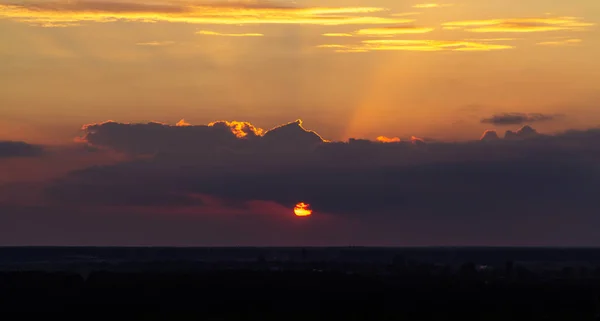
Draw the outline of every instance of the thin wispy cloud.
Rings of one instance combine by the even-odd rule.
[[[233,1],[201,4],[177,3],[158,3],[148,4],[133,2],[74,1],[66,2],[50,1],[52,2],[31,2],[15,4],[0,4],[0,18],[41,26],[66,24],[73,25],[86,22],[106,23],[119,21],[152,23],[162,22],[198,24],[295,24],[318,25],[351,25],[388,24],[401,23],[398,18],[391,16],[377,16],[387,9],[376,7],[304,7],[286,6],[269,3],[258,3],[242,1]]]
[[[448,22],[443,24],[444,29],[453,30],[461,30],[469,32],[484,33],[523,33],[538,32],[561,31],[583,31],[595,25],[594,23],[585,22],[582,18],[572,17],[545,17],[543,18],[525,18],[503,19],[477,20],[460,21]]]
[[[464,39],[468,41],[485,42],[504,41],[512,41],[519,40],[519,38],[467,38],[469,39]]]
[[[328,44],[317,46],[320,48],[329,48],[336,49],[336,52],[355,52],[378,51],[422,51],[427,52],[450,51],[464,52],[473,51],[490,51],[511,49],[515,47],[510,45],[485,42],[466,41],[462,40],[455,41],[437,40],[421,40],[387,39],[379,39],[375,40],[363,40],[360,44],[354,45]]]
[[[80,24],[78,23],[61,22],[57,23],[51,22],[46,22],[48,23],[36,24],[32,24],[32,26],[37,26],[45,28],[60,28],[73,27],[80,26]]]
[[[342,49],[349,49],[350,47],[345,45],[335,44],[324,44],[322,45],[318,45],[317,48],[325,48]]]
[[[564,40],[548,41],[540,42],[536,43],[536,45],[545,46],[568,46],[577,45],[583,42],[583,40],[581,39],[566,39]]]
[[[160,46],[166,46],[174,44],[176,42],[170,41],[153,41],[149,42],[142,42],[136,43],[136,45],[141,46],[149,46],[153,47]]]
[[[497,50],[512,49],[513,47],[509,45],[499,44],[493,44],[480,42],[466,41],[454,41],[432,40],[366,40],[362,42],[372,50],[405,50],[428,51],[488,51]]]
[[[425,9],[436,8],[449,7],[455,5],[453,4],[448,4],[430,3],[424,3],[422,4],[417,4],[412,7],[414,8]]]
[[[353,35],[349,33],[325,33],[321,35],[327,37],[352,37]]]
[[[215,36],[236,37],[261,37],[265,35],[261,33],[221,33],[212,31],[202,30],[197,32],[196,33],[196,34],[203,35]]]
[[[406,26],[396,26],[392,27],[387,27],[373,28],[361,29],[356,32],[357,35],[368,36],[390,36],[408,34],[422,34],[432,32],[435,28],[426,27]]]
[[[391,16],[398,17],[412,16],[416,15],[420,15],[422,13],[420,12],[406,12],[402,13],[402,12],[400,13],[392,13]]]
[[[326,33],[321,35],[328,37],[351,37],[355,36],[368,37],[392,37],[397,35],[416,34],[422,34],[431,32],[435,30],[435,28],[429,27],[423,27],[411,25],[396,25],[394,26],[367,28],[360,29],[352,32],[344,33]],[[414,22],[414,20],[407,19],[404,23]]]
[[[364,53],[369,52],[369,50],[363,49],[338,49],[334,51],[338,53]]]

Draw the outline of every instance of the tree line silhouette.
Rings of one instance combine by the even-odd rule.
[[[0,273],[0,305],[5,313],[17,313],[21,317],[33,314],[66,318],[143,320],[430,320],[599,320],[600,269],[569,267],[556,270],[533,270],[508,261],[504,268],[494,269],[468,262],[458,267],[410,262],[399,257],[384,267],[369,264],[355,265],[350,264],[333,266],[315,263],[282,264],[268,261],[263,257],[242,267],[231,268],[226,265],[216,265],[202,269],[187,268],[181,263],[146,264],[144,268],[122,266],[118,269],[107,268],[83,274],[70,271],[6,271]]]

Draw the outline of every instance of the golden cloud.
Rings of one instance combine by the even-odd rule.
[[[584,40],[580,39],[566,39],[562,40],[552,41],[540,42],[535,45],[550,46],[564,46],[575,45],[580,43]]]
[[[449,7],[455,5],[453,4],[447,4],[429,3],[425,3],[421,4],[417,4],[412,7],[415,8],[419,8],[423,9],[434,8]]]
[[[324,33],[323,36],[330,37],[352,37],[353,35],[349,33]]]
[[[410,16],[419,15],[422,13],[420,12],[406,12],[404,13],[395,13],[391,14],[391,16],[398,17]]]
[[[181,119],[177,124],[176,122],[176,127],[186,127],[191,126],[191,124],[186,122],[184,119]]]
[[[234,37],[260,37],[264,36],[264,34],[258,33],[222,33],[211,31],[202,30],[197,32],[196,33],[196,34],[205,35],[219,36]]]
[[[380,136],[375,139],[379,142],[384,143],[397,143],[401,142],[401,139],[397,137],[392,137]]]
[[[320,48],[332,48],[339,52],[355,52],[378,51],[466,51],[488,51],[512,49],[514,47],[510,45],[487,42],[482,42],[461,40],[457,41],[433,40],[413,40],[381,39],[375,40],[363,40],[360,44],[356,45],[327,44],[318,46]]]
[[[136,45],[141,46],[165,46],[174,44],[174,42],[172,41],[152,41],[150,42],[144,42],[136,43]]]
[[[361,29],[356,32],[356,34],[366,36],[391,36],[403,34],[421,34],[430,32],[436,29],[432,28],[425,27],[405,26],[397,26],[395,27],[389,27],[373,28]]]
[[[464,39],[468,41],[484,42],[488,42],[503,41],[512,41],[519,40],[519,38],[472,38],[468,39]]]
[[[348,49],[349,47],[345,45],[335,44],[324,44],[322,45],[318,45],[317,48],[326,48],[343,49]]]
[[[48,28],[62,28],[69,27],[80,26],[80,24],[79,23],[61,22],[57,23],[53,22],[45,22],[47,23],[42,23],[38,25],[39,27]]]
[[[338,53],[362,53],[369,52],[369,50],[363,49],[338,49],[334,51]]]
[[[84,22],[113,22],[117,21],[140,22],[166,22],[200,24],[302,24],[319,25],[388,24],[403,23],[402,19],[391,17],[373,16],[387,9],[375,7],[298,7],[258,4],[254,2],[234,1],[206,4],[173,3],[163,4],[148,4],[129,2],[74,1],[64,2],[56,2],[49,2],[10,4],[0,4],[0,18],[8,19],[40,26],[65,25],[72,25]]]
[[[443,24],[444,29],[453,30],[462,30],[470,32],[486,33],[503,32],[521,33],[536,32],[542,32],[566,30],[575,31],[582,31],[589,27],[596,25],[592,23],[583,22],[581,18],[573,17],[547,17],[545,18],[526,18],[504,19],[476,20],[448,22]]]
[[[413,34],[421,34],[428,33],[436,29],[435,28],[425,27],[419,27],[411,25],[395,25],[397,26],[380,27],[366,28],[357,30],[351,33],[326,33],[322,36],[335,37],[350,37],[354,36],[373,37],[392,37],[396,35]],[[406,23],[415,22],[411,19],[403,19],[398,22]]]
[[[253,136],[263,136],[266,132],[261,128],[256,127],[252,124],[248,122],[240,121],[215,121],[217,122],[212,122],[208,124],[209,127],[218,126],[223,126],[228,127],[235,136],[239,138],[243,138],[248,136],[250,134]]]

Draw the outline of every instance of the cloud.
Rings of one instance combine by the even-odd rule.
[[[150,242],[155,245],[176,244],[283,245],[308,239],[316,245],[348,244],[413,245],[519,244],[565,242],[564,238],[556,237],[556,231],[570,230],[565,235],[577,235],[570,241],[600,243],[597,232],[588,226],[598,226],[596,191],[600,188],[600,130],[570,131],[553,135],[539,133],[529,125],[507,133],[505,140],[490,130],[483,135],[485,141],[449,142],[425,141],[416,137],[398,142],[394,137],[383,138],[393,144],[354,138],[346,142],[327,142],[316,133],[305,129],[300,120],[265,131],[247,122],[220,121],[205,125],[192,125],[182,120],[187,126],[173,126],[161,123],[129,124],[109,122],[84,126],[84,141],[99,148],[153,154],[104,165],[84,167],[39,186],[0,186],[0,237],[4,245],[27,239],[22,234],[10,232],[15,228],[39,242],[57,242],[58,235],[70,240],[84,239],[101,245],[115,242],[116,229],[124,233],[116,239],[123,243]],[[310,203],[315,212],[312,218],[299,226],[292,213],[293,206],[302,201]],[[12,195],[39,190],[41,202],[35,204],[24,196],[18,205]],[[266,238],[276,232],[277,238]]]
[[[318,45],[317,48],[327,48],[340,49],[344,49],[349,48],[349,47],[345,45],[335,44],[324,44],[322,45]]]
[[[175,43],[174,41],[152,41],[150,42],[144,42],[136,43],[136,45],[141,46],[148,46],[152,47],[165,46],[171,45]]]
[[[247,122],[235,121],[218,121],[203,125],[192,125],[182,120],[174,126],[156,122],[141,124],[129,124],[110,121],[102,123],[85,125],[82,129],[85,135],[78,140],[95,146],[113,149],[117,151],[138,154],[175,153],[194,151],[212,152],[235,149],[240,150],[251,148],[257,148],[266,149],[281,146],[285,146],[297,149],[309,149],[324,141],[319,135],[312,131],[303,129],[301,119],[266,131]]]
[[[477,51],[488,51],[512,49],[514,46],[503,44],[497,44],[489,42],[461,41],[431,40],[412,40],[390,39],[378,39],[374,40],[363,40],[360,44],[355,45],[328,44],[317,46],[320,48],[331,48],[341,51],[345,50],[352,51],[425,51],[431,52],[444,51],[470,52]]]
[[[505,232],[519,230],[519,238],[534,234],[539,241],[553,229],[560,229],[564,220],[579,220],[588,224],[598,221],[593,211],[597,205],[595,192],[600,186],[600,169],[597,165],[600,155],[600,130],[572,131],[554,135],[542,135],[527,125],[500,140],[493,132],[485,133],[486,141],[454,142],[425,142],[415,137],[409,141],[390,144],[357,139],[346,142],[319,143],[318,134],[303,130],[299,122],[293,122],[264,133],[257,141],[270,137],[279,143],[272,149],[262,149],[258,143],[250,148],[240,145],[225,154],[196,147],[182,150],[175,154],[164,154],[142,160],[80,170],[56,181],[44,191],[55,204],[97,207],[108,206],[124,210],[138,208],[174,215],[178,213],[228,222],[228,211],[246,211],[247,204],[254,201],[267,202],[282,210],[275,216],[291,217],[293,205],[301,201],[310,202],[316,217],[330,215],[340,224],[354,224],[355,240],[366,241],[368,236],[381,240],[381,232],[387,236],[388,241],[397,245],[422,239],[410,232],[415,229],[424,234],[435,233],[438,242],[512,242],[515,234]],[[311,149],[297,150],[298,140],[317,144]],[[159,148],[166,139],[152,136],[150,140]],[[147,123],[133,129],[147,135]],[[258,213],[247,213],[249,222]],[[185,134],[198,138],[193,130]],[[224,203],[229,210],[217,210]],[[269,231],[255,227],[261,234]],[[168,131],[162,131],[162,135],[174,135]],[[587,235],[598,235],[586,230]],[[229,233],[226,227],[220,233]]]
[[[464,40],[470,41],[481,42],[495,42],[508,41],[512,41],[519,40],[519,38],[468,38]]]
[[[192,125],[188,123],[183,119],[182,119],[177,123],[176,124],[177,127],[183,127],[190,126]]]
[[[423,138],[415,137],[417,136],[412,136],[411,139],[411,143],[418,145],[422,145],[425,144],[425,140]]]
[[[419,34],[428,33],[436,29],[434,28],[423,27],[409,26],[396,26],[394,27],[389,27],[373,28],[361,29],[356,32],[357,35],[366,36],[390,36],[406,34]]]
[[[397,23],[399,19],[392,17],[384,17],[374,15],[384,12],[385,8],[369,7],[299,7],[279,5],[269,2],[232,1],[200,4],[167,2],[162,4],[157,3],[81,1],[71,1],[67,2],[52,1],[48,2],[30,2],[15,4],[0,4],[0,17],[39,26],[65,24],[75,25],[88,22],[106,23],[119,21],[152,23],[157,22],[168,22],[177,23],[226,25],[251,24],[307,24],[311,25],[390,24]]]
[[[263,135],[261,140],[267,145],[287,149],[289,148],[294,149],[303,149],[311,150],[312,147],[317,146],[327,141],[314,131],[304,129],[301,119],[296,121],[276,127],[268,131]]]
[[[28,144],[24,142],[0,141],[0,158],[21,157],[32,157],[41,155],[44,151],[42,147]]]
[[[95,146],[112,148],[114,150],[133,153],[151,153],[171,151],[175,151],[188,148],[212,149],[235,144],[236,140],[235,136],[227,129],[222,127],[204,126],[171,126],[160,123],[134,124],[125,124],[110,121],[102,123],[85,125],[83,128],[84,134],[82,140]]]
[[[534,129],[530,126],[527,125],[522,127],[522,128],[515,132],[511,131],[512,130],[507,130],[504,137],[506,140],[517,139],[537,138],[540,134]]]
[[[496,131],[492,130],[486,130],[480,139],[482,141],[496,141],[500,139]]]
[[[570,46],[579,44],[583,42],[583,40],[581,39],[565,39],[567,40],[548,41],[536,43],[536,45],[547,46]]]
[[[350,224],[328,219],[324,216],[314,217],[304,223],[304,228],[299,229],[296,221],[286,208],[270,202],[253,201],[235,208],[220,204],[213,205],[191,206],[184,208],[169,208],[158,206],[146,207],[142,213],[138,208],[104,207],[82,208],[70,208],[46,206],[22,206],[0,205],[0,243],[7,246],[47,245],[51,246],[150,246],[294,246],[345,245],[351,231]]]
[[[25,153],[18,153],[24,156],[17,156],[0,158],[0,189],[3,184],[7,184],[29,182],[43,182],[61,177],[74,170],[87,168],[96,165],[111,165],[116,163],[130,161],[131,157],[128,155],[117,153],[109,149],[102,149],[78,143],[61,146],[43,146],[36,147],[34,151]]]
[[[322,36],[331,37],[351,37],[355,36],[378,37],[389,37],[397,35],[412,34],[421,34],[430,32],[436,29],[435,28],[423,27],[419,27],[411,25],[399,25],[395,26],[384,27],[370,28],[365,28],[357,30],[351,33],[326,33]],[[396,23],[410,23],[415,21],[412,19],[397,20],[399,21]]]
[[[349,33],[325,33],[321,35],[327,37],[352,37],[353,35]]]
[[[248,122],[231,121],[218,121],[216,122],[212,122],[207,126],[217,127],[221,127],[228,128],[237,138],[260,137],[264,136],[264,130],[255,126]]]
[[[582,18],[574,17],[544,17],[542,18],[523,18],[501,19],[479,20],[458,21],[443,23],[442,25],[445,29],[454,30],[463,30],[468,32],[487,33],[495,33],[499,32],[508,33],[523,33],[538,32],[561,31],[583,31],[596,24],[592,23],[584,22]]]
[[[422,13],[420,12],[406,12],[402,13],[392,13],[391,16],[398,17],[412,16],[419,15]]]
[[[211,31],[202,30],[197,32],[196,33],[196,34],[203,35],[220,36],[231,37],[260,37],[264,36],[264,34],[258,33],[222,33]]]
[[[338,49],[334,51],[338,53],[364,53],[369,52],[369,50],[363,49]]]
[[[414,8],[427,9],[432,8],[436,8],[449,7],[455,5],[453,4],[447,4],[429,3],[425,3],[421,4],[417,4],[412,7]]]
[[[35,25],[44,28],[59,28],[74,27],[82,25],[78,23],[60,22],[56,23],[54,22],[46,22]]]
[[[401,142],[401,139],[397,137],[392,137],[380,136],[375,139],[379,142],[386,143],[397,143]]]
[[[481,123],[489,124],[502,125],[516,125],[535,122],[548,121],[554,120],[559,117],[562,117],[559,115],[552,115],[537,113],[506,113],[494,115],[489,118],[485,118],[481,120]]]

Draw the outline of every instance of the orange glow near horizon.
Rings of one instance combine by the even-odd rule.
[[[304,203],[305,202],[300,202],[295,206],[294,211],[295,215],[299,217],[306,217],[312,215],[312,209],[310,209],[310,204]]]
[[[377,141],[383,143],[397,143],[401,142],[401,139],[397,137],[393,137],[379,136],[378,138],[377,136]]]
[[[247,136],[248,132],[252,132],[257,136],[263,136],[265,132],[262,128],[255,127],[255,126],[248,122],[238,121],[217,121],[209,123],[208,126],[214,126],[217,124],[223,124],[228,127],[229,127],[233,134],[238,138],[243,138]]]
[[[184,119],[182,119],[175,125],[178,127],[184,127],[191,126],[191,124],[186,122]]]

